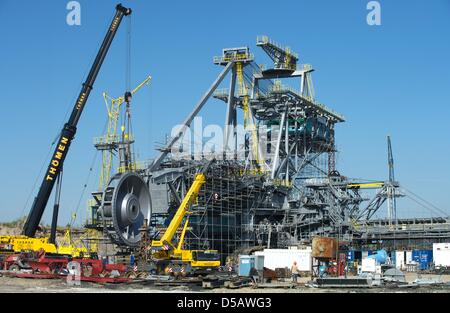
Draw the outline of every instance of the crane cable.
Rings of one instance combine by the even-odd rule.
[[[410,199],[427,209],[431,211],[438,212],[445,215],[444,216],[444,217],[448,217],[449,215],[449,213],[437,207],[431,203],[413,192],[409,190],[404,187],[402,187],[403,191],[405,191],[410,195],[407,195]],[[417,201],[417,199],[421,201],[423,203],[419,203],[419,201]],[[416,199],[412,198],[415,197]]]
[[[131,72],[131,16],[132,15],[128,16],[126,45],[125,58],[126,56],[125,65],[125,90],[128,91],[130,90]],[[83,198],[90,180],[93,170],[98,154],[99,150],[96,150],[92,160],[91,165],[80,195],[76,208],[75,212],[72,216],[70,224],[71,228],[75,222],[80,206],[81,202]],[[103,133],[105,132],[107,124],[105,124]]]
[[[48,165],[48,160],[53,152],[54,148],[53,148],[61,135],[61,131],[59,130],[51,142],[47,153],[45,157],[42,161],[40,169],[34,181],[32,188],[31,188],[24,205],[21,212],[20,217],[24,215],[25,210],[28,206],[30,198],[35,192],[35,190],[40,178],[42,178],[42,173],[46,165]],[[65,123],[69,114],[71,110],[71,104],[78,98],[76,93],[72,98],[67,104],[66,109],[64,116],[59,125],[59,129],[61,129]],[[84,69],[84,73],[88,73],[88,69]],[[83,82],[83,79],[79,83],[80,86]]]
[[[76,220],[80,205],[86,191],[88,184],[89,184],[91,175],[93,171],[98,154],[99,150],[96,149],[90,166],[88,174],[82,188],[79,199],[75,208],[75,213],[72,214],[69,225],[70,225],[70,229]],[[106,129],[107,129],[108,121],[105,121],[105,122],[102,133],[105,133]]]
[[[21,217],[23,216],[26,208],[27,208],[29,201],[35,190],[38,182],[44,169],[45,165],[47,165],[48,161],[52,152],[52,147],[55,145],[57,138],[56,139],[52,141],[50,145],[47,153],[44,159],[43,159],[41,167],[35,179],[32,187],[29,193],[25,203],[22,209],[20,216]]]
[[[78,213],[80,206],[80,205],[85,193],[90,180],[91,175],[93,171],[94,166],[98,155],[99,150],[96,150],[90,166],[89,171],[82,189],[82,191],[78,200],[76,207],[75,213],[72,214],[72,217],[70,223],[70,228],[72,228],[72,227],[75,222],[77,215],[78,217]]]
[[[131,79],[131,27],[131,15],[130,15],[127,22],[126,47],[125,58],[126,56],[125,65],[125,89],[126,91],[130,91]]]
[[[125,73],[125,80],[126,84],[125,89],[126,92],[131,92],[131,74],[132,52],[132,16],[128,16],[126,35],[126,50],[125,57],[126,55],[125,65],[126,66]],[[127,101],[126,105],[126,109],[124,113],[124,125],[126,122],[125,128],[128,134],[128,140],[132,140],[133,131],[131,121],[131,116],[130,105]],[[134,152],[134,145],[131,145],[131,151],[130,151],[132,159],[130,160],[133,164]]]

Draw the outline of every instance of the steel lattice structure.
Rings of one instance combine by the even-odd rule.
[[[411,228],[402,229],[402,222],[395,216],[395,198],[402,195],[392,173],[389,180],[366,183],[349,180],[336,171],[335,156],[336,151],[335,130],[336,125],[345,121],[344,116],[316,101],[312,79],[313,67],[308,64],[300,64],[298,55],[263,36],[257,38],[257,45],[273,60],[273,66],[267,69],[256,62],[248,47],[223,49],[221,56],[214,58],[214,63],[224,68],[183,122],[179,132],[170,138],[158,157],[153,160],[147,168],[135,172],[145,180],[150,192],[151,219],[148,223],[152,238],[160,235],[183,198],[196,172],[211,158],[217,159],[206,174],[207,181],[190,213],[190,230],[186,240],[191,249],[218,249],[224,258],[231,253],[255,246],[284,247],[310,241],[316,235],[337,236],[341,239],[362,244],[376,237],[391,240],[395,233],[404,234],[412,232]],[[211,98],[221,99],[226,107],[223,150],[200,155],[189,155],[185,158],[176,158],[172,153],[183,137],[197,115]],[[381,227],[374,227],[373,216],[388,199],[390,206],[389,220]],[[439,221],[439,238],[450,238],[450,229],[448,220]],[[376,189],[376,194],[370,199],[360,191],[368,188]],[[244,135],[238,132],[238,124],[245,124]],[[228,88],[219,88],[228,77]],[[98,199],[93,216],[102,205]],[[416,238],[425,238],[428,233],[416,234]],[[389,164],[394,164],[390,147]],[[240,110],[243,121],[238,120]],[[115,231],[108,228],[107,233]]]

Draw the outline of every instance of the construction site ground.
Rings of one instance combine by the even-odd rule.
[[[443,275],[441,276],[424,274],[420,276],[422,280],[438,280],[446,284],[439,286],[432,287],[428,286],[422,286],[418,288],[332,288],[312,288],[304,286],[311,279],[307,277],[300,278],[297,285],[287,286],[291,284],[282,283],[279,287],[275,281],[272,287],[264,288],[246,287],[235,289],[222,288],[210,289],[204,289],[200,286],[154,286],[140,283],[130,284],[125,284],[105,285],[82,282],[80,286],[69,286],[65,280],[51,279],[33,279],[19,278],[0,276],[0,293],[39,293],[43,292],[48,293],[122,293],[126,292],[139,293],[181,293],[198,292],[227,293],[325,293],[329,292],[336,293],[371,293],[375,292],[402,293],[412,292],[435,293],[446,293],[450,292],[450,275]],[[406,273],[406,278],[407,282],[412,282],[419,277],[414,273]]]

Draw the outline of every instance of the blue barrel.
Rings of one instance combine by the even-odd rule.
[[[381,250],[379,250],[374,253],[369,255],[369,258],[372,258],[376,260],[377,264],[384,264],[386,262],[387,256],[387,252],[383,249]]]
[[[412,253],[412,260],[418,263],[418,267],[420,270],[424,270],[428,269],[430,265],[433,261],[433,251],[431,250],[413,250]]]

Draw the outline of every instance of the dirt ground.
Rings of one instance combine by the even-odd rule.
[[[419,279],[435,280],[440,281],[445,283],[450,282],[450,275],[438,275],[422,274],[422,275],[412,272],[406,272],[405,275],[406,282],[411,283],[415,281],[416,279],[421,278]],[[309,277],[299,277],[298,280],[299,284],[303,284],[306,283],[312,279]]]
[[[446,286],[438,287],[422,287],[413,289],[407,288],[396,289],[380,288],[366,288],[354,289],[350,288],[342,289],[333,288],[329,289],[321,288],[308,288],[303,285],[310,280],[304,277],[299,279],[299,284],[293,288],[257,288],[248,287],[237,289],[233,289],[219,288],[211,290],[205,290],[200,287],[189,287],[185,286],[171,287],[159,287],[139,284],[127,285],[102,285],[82,282],[81,286],[69,286],[65,280],[54,280],[15,278],[2,276],[0,279],[0,293],[34,293],[38,292],[53,293],[126,293],[130,292],[135,293],[177,293],[200,292],[225,293],[310,293],[360,293],[387,292],[404,293],[408,292],[423,293],[446,293],[450,292],[450,287]],[[413,273],[407,273],[406,278],[408,282],[412,282],[417,278],[417,274]],[[438,275],[422,275],[421,279],[438,279]],[[450,283],[450,275],[444,275],[439,278],[445,283]]]
[[[237,289],[220,288],[209,290],[202,289],[201,287],[189,287],[185,286],[169,287],[163,287],[148,285],[137,284],[127,285],[123,284],[117,285],[104,285],[82,282],[81,286],[69,286],[65,280],[61,279],[54,279],[50,280],[42,279],[32,279],[5,277],[0,274],[0,293],[34,293],[38,292],[55,293],[122,293],[126,292],[141,293],[176,293],[199,292],[225,293],[317,293],[338,292],[342,293],[393,292],[450,292],[450,287],[439,287],[433,288],[427,287],[423,287],[416,289],[390,289],[378,288],[342,289],[308,288],[303,285],[310,281],[310,277],[299,277],[297,286],[290,288],[256,288],[248,287]],[[0,222],[0,235],[14,235],[19,234],[24,220],[19,220],[6,224]],[[437,280],[446,283],[450,283],[450,275],[422,275],[421,279]],[[419,277],[416,273],[405,273],[406,281],[410,283]],[[58,235],[62,236],[63,232]]]

